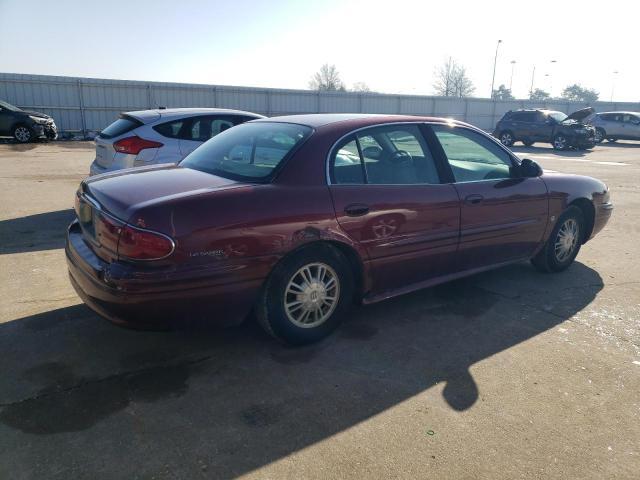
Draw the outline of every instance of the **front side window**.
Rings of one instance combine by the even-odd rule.
[[[249,123],[227,130],[211,139],[186,157],[179,165],[231,179],[243,181],[267,181],[286,157],[312,133],[312,129],[306,126],[293,124],[272,122],[263,122],[259,123]]]
[[[391,125],[382,127],[375,127],[361,131],[350,137],[334,149],[330,161],[332,183],[337,184],[368,184],[387,185],[410,184],[436,184],[440,182],[435,162],[417,125]]]
[[[456,182],[469,182],[496,179],[505,179],[511,177],[510,169],[513,165],[510,155],[491,140],[476,132],[464,128],[452,127],[441,125],[434,125],[432,128],[444,151]]]

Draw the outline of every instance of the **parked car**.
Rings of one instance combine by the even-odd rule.
[[[604,227],[612,212],[608,189],[603,182],[585,176],[545,173],[533,160],[520,160],[495,139],[475,127],[457,121],[422,117],[334,114],[316,114],[263,119],[237,126],[209,140],[178,165],[150,166],[84,179],[75,198],[76,219],[67,230],[66,253],[71,282],[85,303],[113,322],[141,327],[177,325],[198,321],[221,324],[238,323],[253,312],[267,332],[286,343],[299,344],[316,341],[335,329],[354,300],[367,304],[485,270],[528,259],[543,272],[559,272],[571,265],[581,246]]]
[[[12,136],[18,143],[26,143],[38,138],[53,139],[57,139],[57,128],[53,119],[49,116],[43,113],[32,111],[26,111],[8,103],[0,100],[0,136]]]
[[[640,112],[603,112],[601,113],[596,113],[587,120],[595,129],[595,141],[599,143],[606,139],[612,143],[619,139],[632,140],[640,140]]]
[[[594,128],[583,123],[581,121],[593,113],[593,108],[586,108],[575,112],[568,116],[562,112],[540,109],[526,109],[507,112],[497,124],[493,134],[506,146],[510,147],[515,141],[521,141],[526,146],[530,146],[537,142],[551,143],[554,149],[561,150],[571,148],[590,149],[596,144]]]
[[[119,118],[99,133],[95,139],[96,149],[96,156],[90,168],[90,176],[121,169],[137,166],[167,163],[177,163],[203,143],[224,130],[247,121],[262,118],[262,115],[249,112],[211,108],[177,108],[175,109],[161,109],[129,112],[121,114]]]

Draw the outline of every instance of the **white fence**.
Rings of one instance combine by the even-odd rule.
[[[506,111],[521,108],[547,108],[568,113],[589,105],[583,103],[560,101],[532,101],[526,100],[500,101],[478,98],[455,98],[428,96],[342,92],[326,92],[194,84],[132,81],[53,76],[0,73],[0,99],[25,109],[41,111],[53,116],[61,132],[80,132],[84,134],[101,130],[114,120],[120,112],[163,107],[218,107],[250,111],[269,116],[289,114],[341,112],[404,114],[449,117],[468,122],[489,131]],[[597,102],[592,105],[597,111],[629,110],[640,111],[640,103],[623,102]]]

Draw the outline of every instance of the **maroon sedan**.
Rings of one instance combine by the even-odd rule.
[[[268,332],[280,340],[294,344],[316,341],[335,329],[354,300],[367,304],[528,258],[541,271],[558,272],[569,267],[583,244],[604,227],[612,212],[607,185],[588,177],[543,172],[535,162],[519,159],[494,139],[468,124],[442,119],[405,116],[318,114],[262,119],[237,126],[206,142],[178,165],[145,167],[95,177],[83,181],[76,197],[77,220],[69,226],[66,251],[71,281],[81,298],[95,311],[117,323],[139,326],[162,326],[200,322],[234,324],[253,313]]]

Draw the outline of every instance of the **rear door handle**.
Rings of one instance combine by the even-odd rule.
[[[349,216],[362,216],[368,213],[369,211],[369,206],[364,204],[351,204],[347,206],[346,206],[344,212]]]
[[[482,195],[476,194],[471,194],[473,195],[469,195],[465,198],[464,202],[469,205],[475,205],[479,204],[483,202],[484,198]]]

